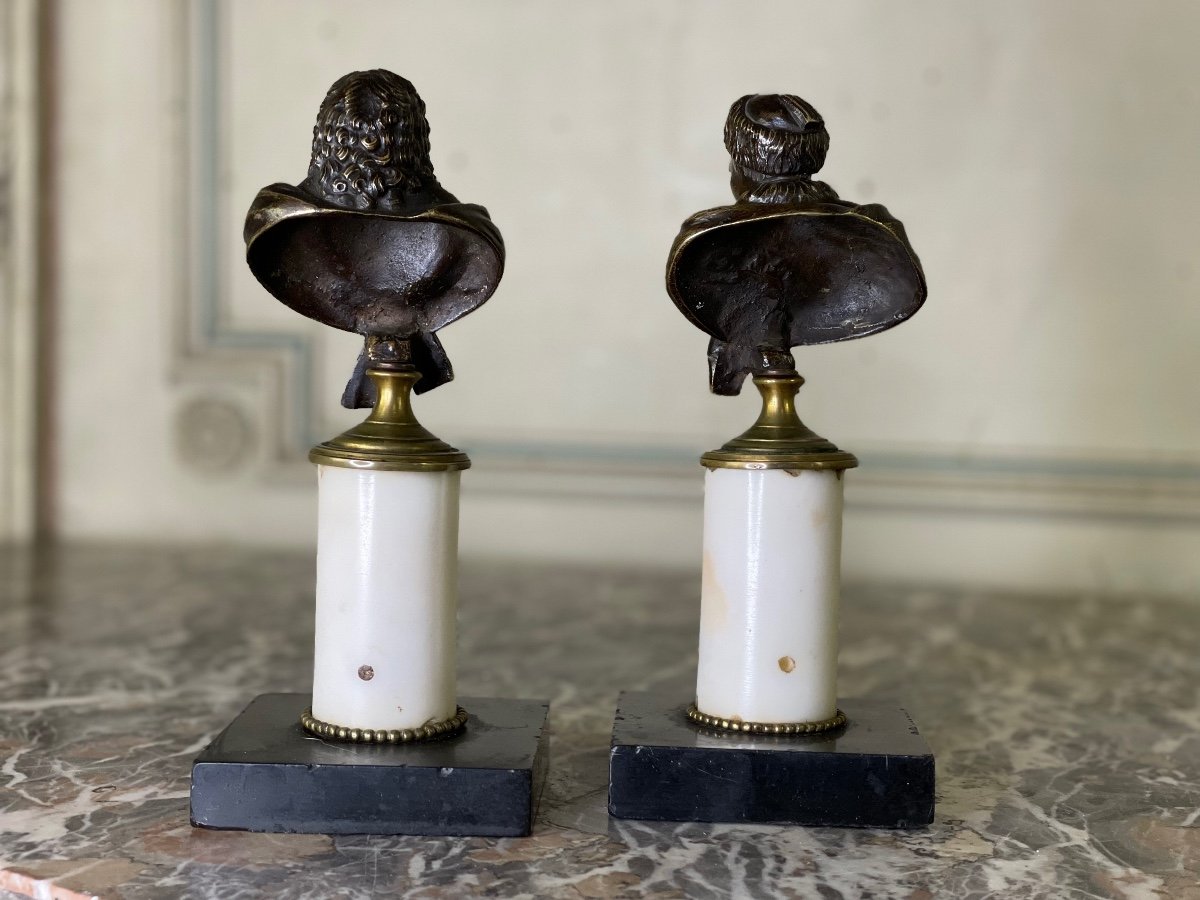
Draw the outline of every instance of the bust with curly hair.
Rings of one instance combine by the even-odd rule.
[[[437,182],[430,157],[429,125],[425,116],[425,105],[409,80],[383,69],[350,73],[333,84],[322,103],[313,132],[312,154],[308,175],[300,187],[340,207],[361,210],[397,210],[431,202],[457,202]]]
[[[342,398],[343,406],[370,407],[374,402],[373,388],[365,373],[378,349],[402,347],[421,374],[415,390],[425,392],[453,378],[453,370],[435,332],[485,302],[497,287],[504,268],[504,242],[484,207],[461,203],[438,183],[430,156],[430,130],[423,101],[410,81],[391,72],[379,69],[349,73],[333,84],[321,104],[314,129],[308,176],[296,186],[275,183],[259,192],[246,218],[247,261],[256,278],[282,303],[318,321],[365,336],[364,349]]]

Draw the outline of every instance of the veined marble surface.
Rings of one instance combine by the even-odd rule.
[[[1200,607],[1142,598],[1042,597],[910,588],[848,588],[844,591],[840,694],[894,698],[909,709],[938,756],[939,801],[934,826],[914,832],[652,823],[610,820],[606,812],[606,760],[614,705],[620,689],[668,689],[689,697],[694,677],[700,573],[467,565],[461,581],[460,692],[553,699],[550,775],[533,837],[525,839],[336,837],[200,831],[187,824],[188,769],[195,754],[259,692],[308,690],[312,673],[313,557],[234,550],[172,550],[108,547],[0,555],[0,884],[30,893],[136,898],[549,897],[848,898],[1200,898]]]

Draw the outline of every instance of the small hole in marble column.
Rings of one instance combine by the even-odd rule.
[[[364,665],[358,668],[358,677],[364,681],[370,681],[374,676],[374,670],[372,666],[368,665]]]
[[[785,673],[789,673],[793,671],[795,667],[795,662],[793,658],[789,656],[783,656],[778,661],[779,668]]]

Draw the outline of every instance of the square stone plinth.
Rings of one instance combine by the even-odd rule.
[[[674,696],[629,691],[620,696],[611,745],[609,809],[614,817],[665,821],[746,822],[827,826],[918,828],[933,821],[935,776],[933,753],[908,714],[896,705],[872,700],[847,700],[838,704],[849,720],[841,729],[818,735],[787,737],[754,736],[703,729],[686,719],[687,703]]]
[[[529,835],[547,763],[547,702],[490,698],[461,698],[460,703],[470,714],[464,731],[452,737],[400,745],[351,744],[317,738],[302,730],[299,717],[311,702],[311,694],[289,693],[260,695],[195,759],[192,770],[191,821],[197,827],[268,832],[513,836]]]

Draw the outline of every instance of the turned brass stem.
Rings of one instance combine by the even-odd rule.
[[[310,461],[322,465],[389,471],[445,471],[466,469],[470,466],[469,457],[432,434],[416,420],[411,401],[413,388],[421,376],[414,368],[391,369],[371,368],[366,373],[376,388],[376,403],[365,421],[336,437],[313,448],[309,455]]]
[[[773,372],[754,377],[754,383],[761,396],[762,406],[758,418],[751,427],[719,448],[702,455],[701,464],[709,468],[766,469],[770,468],[843,470],[857,465],[857,459],[814,432],[802,423],[796,411],[795,397],[804,382],[803,378],[794,372],[779,374]]]
[[[762,406],[757,422],[740,437],[744,439],[756,439],[766,441],[779,441],[800,438],[806,439],[815,435],[800,421],[795,405],[795,397],[804,380],[800,375],[779,377],[758,377],[753,380],[762,398]]]
[[[376,388],[377,400],[366,421],[396,425],[419,425],[411,404],[412,392],[413,388],[421,376],[416,370],[395,371],[371,369],[366,373]]]

